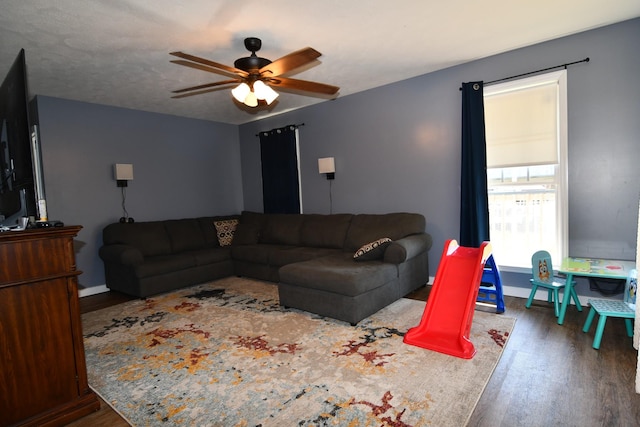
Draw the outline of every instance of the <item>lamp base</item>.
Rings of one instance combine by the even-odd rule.
[[[329,173],[326,173],[326,176],[327,180],[334,180],[335,178],[335,173],[333,172]]]
[[[127,187],[128,183],[127,185],[128,181],[126,180],[117,180],[117,186],[120,187]]]

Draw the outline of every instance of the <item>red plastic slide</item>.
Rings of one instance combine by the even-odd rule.
[[[466,359],[471,359],[475,354],[476,350],[469,338],[476,302],[485,262],[491,254],[492,250],[490,242],[483,242],[479,248],[460,247],[456,240],[448,240],[445,245],[440,263],[435,278],[420,324],[416,327],[409,329],[404,338],[405,343]]]

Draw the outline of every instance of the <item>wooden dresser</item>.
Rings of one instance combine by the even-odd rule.
[[[99,409],[100,403],[88,386],[79,307],[77,277],[81,272],[76,270],[73,240],[82,227],[71,226],[0,233],[0,426],[24,425],[51,426],[63,425]]]

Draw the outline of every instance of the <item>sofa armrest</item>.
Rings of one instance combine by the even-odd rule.
[[[131,266],[142,264],[144,260],[144,257],[141,251],[134,247],[127,245],[117,244],[116,244],[102,246],[99,250],[99,255],[102,260],[106,262],[111,262]]]
[[[428,251],[432,245],[432,238],[430,234],[425,233],[421,234],[411,235],[398,240],[393,241],[386,249],[383,257],[384,262],[396,264],[400,264],[416,256],[421,253]]]

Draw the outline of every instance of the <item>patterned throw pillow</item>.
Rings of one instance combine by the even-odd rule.
[[[357,250],[353,256],[354,260],[359,261],[365,261],[377,259],[381,259],[387,246],[391,244],[392,240],[388,237],[384,237],[364,245]]]
[[[239,222],[237,219],[214,221],[214,225],[216,229],[218,241],[220,246],[228,246],[232,243],[235,231],[237,226]]]

